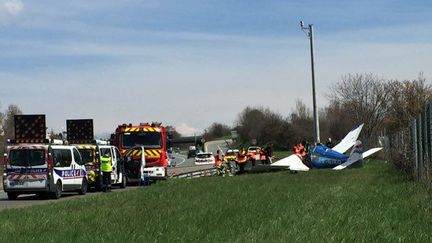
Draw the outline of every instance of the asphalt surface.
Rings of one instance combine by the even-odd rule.
[[[187,158],[187,155],[176,153],[173,154],[174,158],[175,157],[174,161],[176,162],[176,166],[168,168],[168,175],[180,174],[205,169],[209,169],[214,167],[214,165],[195,165],[194,160],[195,162],[195,158]],[[228,144],[233,142],[230,140],[217,140],[215,141],[210,141],[205,143],[204,146],[204,150],[207,152],[211,152],[215,155],[217,150],[221,150],[223,154],[227,150],[228,146]]]
[[[214,141],[210,141],[204,144],[204,147],[205,151],[210,152],[211,152],[214,154],[216,154],[217,150],[221,150],[222,153],[226,153],[224,152],[228,149],[228,145],[233,142],[231,141],[233,140],[216,140]]]
[[[177,163],[175,167],[169,167],[168,170],[168,175],[170,176],[178,174],[186,173],[203,169],[207,169],[212,168],[215,166],[213,165],[195,165],[194,160],[195,162],[195,158],[187,158],[187,155],[179,154],[177,153],[172,155],[176,158],[173,160]]]
[[[40,198],[34,194],[24,195],[20,195],[17,200],[8,200],[7,195],[3,190],[1,182],[0,185],[0,210],[12,208],[19,208],[45,204],[52,203],[62,202],[68,200],[73,200],[78,199],[83,197],[87,197],[97,195],[104,192],[94,192],[90,191],[84,196],[74,192],[63,192],[61,199],[48,199]],[[194,165],[195,158],[187,158],[187,155],[183,154],[175,153],[173,154],[176,165],[177,166],[168,168],[168,175],[186,173],[203,169],[207,169],[215,167],[213,165]],[[205,150],[213,152],[215,154],[218,149],[222,149],[224,152],[227,148],[227,142],[224,140],[219,140],[205,143]],[[111,193],[120,193],[126,191],[134,190],[140,187],[135,186],[129,186],[125,189],[121,189],[115,186],[114,186]]]

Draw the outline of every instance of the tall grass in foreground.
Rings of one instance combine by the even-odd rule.
[[[413,182],[407,181],[389,165],[379,161],[369,162],[364,169],[349,169],[341,171],[323,170],[313,170],[308,173],[291,174],[287,172],[248,175],[233,177],[214,177],[194,179],[181,179],[162,182],[150,187],[119,193],[105,194],[36,207],[21,209],[13,209],[0,212],[0,232],[3,241],[45,241],[58,242],[65,241],[148,242],[159,241],[166,242],[189,241],[234,242],[272,242],[311,241],[316,242],[339,241],[384,241],[388,242],[403,241],[432,241],[431,195],[425,189]]]

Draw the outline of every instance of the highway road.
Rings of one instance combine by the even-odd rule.
[[[232,143],[232,140],[230,139],[226,140],[218,140],[206,142],[204,145],[204,150],[207,152],[211,152],[215,155],[218,149],[223,153],[228,149],[228,145]]]
[[[212,152],[214,155],[218,149],[221,149],[223,153],[228,149],[228,143],[232,143],[232,141],[230,140],[214,140],[216,141],[211,141],[204,144],[204,150],[208,152]],[[196,165],[194,163],[195,158],[190,158],[188,159],[186,154],[180,153],[173,153],[174,161],[176,165],[176,168],[185,167],[189,167],[193,166],[200,167]]]
[[[176,163],[176,167],[174,167],[168,168],[168,173],[169,175],[185,173],[202,169],[207,169],[215,167],[212,165],[195,165],[194,162],[195,158],[187,158],[187,155],[183,154],[175,153],[172,155],[176,158],[174,160]],[[208,152],[212,152],[214,155],[218,149],[222,150],[223,153],[227,150],[228,146],[228,144],[233,142],[230,140],[216,140],[214,141],[210,141],[205,143],[204,146],[204,150]]]

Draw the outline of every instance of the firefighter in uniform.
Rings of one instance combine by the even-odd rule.
[[[220,151],[221,150],[217,150],[215,157],[214,155],[215,159],[215,166],[221,166],[223,160],[223,156]]]
[[[223,159],[223,155],[221,154],[220,150],[217,150],[215,157],[214,155],[215,159],[215,165],[217,173],[217,175],[221,175],[223,176],[225,174],[224,167],[222,164]]]
[[[309,162],[308,153],[308,145],[306,141],[304,141],[301,143],[293,146],[293,152],[301,158],[303,163],[310,168],[312,168],[312,165],[310,161]]]
[[[103,156],[101,158],[101,169],[102,173],[103,189],[104,192],[111,191],[111,181],[112,163],[111,159],[108,149]]]
[[[245,149],[243,148],[242,148],[239,153],[237,161],[237,163],[239,167],[239,174],[241,174],[245,172],[245,168],[247,161],[247,153]]]

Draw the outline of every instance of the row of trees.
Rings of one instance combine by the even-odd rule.
[[[340,140],[350,130],[357,125],[365,123],[361,139],[367,143],[374,143],[378,135],[389,134],[397,131],[406,126],[412,118],[422,111],[426,104],[432,102],[432,87],[426,81],[421,73],[417,79],[400,81],[383,79],[373,74],[348,74],[342,77],[340,81],[331,86],[328,96],[329,104],[319,110],[321,140],[331,137],[335,140]],[[267,108],[259,107],[247,107],[239,113],[236,123],[233,127],[220,123],[214,123],[204,131],[204,137],[207,141],[217,138],[230,136],[231,130],[236,130],[243,142],[247,143],[256,140],[258,144],[273,143],[277,148],[288,149],[294,144],[304,140],[312,141],[312,131],[313,123],[312,112],[301,100],[297,100],[296,105],[291,114],[284,116]],[[0,148],[3,149],[7,138],[14,137],[13,125],[14,115],[22,113],[18,106],[13,104],[8,106],[4,112],[0,112]],[[181,136],[172,126],[168,129],[171,139]]]
[[[379,135],[393,133],[407,126],[410,120],[424,109],[425,105],[432,101],[432,87],[426,81],[421,73],[417,79],[400,81],[398,80],[386,80],[375,75],[371,74],[351,74],[343,77],[341,81],[335,84],[331,89],[331,94],[329,95],[330,103],[329,107],[337,107],[343,111],[342,116],[336,116],[328,120],[335,123],[343,117],[347,121],[340,124],[345,125],[365,123],[362,134],[364,139],[371,142]]]
[[[319,110],[321,141],[330,137],[337,141],[343,138],[351,129],[360,124],[364,123],[361,139],[367,146],[377,142],[378,136],[395,132],[406,126],[413,117],[423,110],[426,104],[432,102],[432,87],[428,84],[421,73],[417,79],[411,80],[387,80],[370,73],[364,74],[349,74],[342,76],[341,80],[330,87],[330,91],[328,95],[328,105]],[[301,100],[297,100],[293,112],[287,116],[283,116],[267,108],[259,107],[246,107],[238,116],[236,123],[232,128],[219,123],[214,124],[207,129],[205,134],[209,137],[217,137],[221,135],[228,135],[231,129],[237,130],[240,137],[246,143],[256,139],[259,144],[272,143],[279,148],[288,149],[303,140],[312,141],[312,135],[313,119],[311,111]]]

